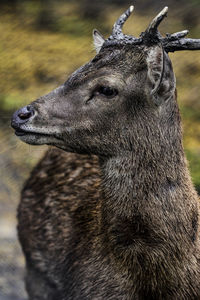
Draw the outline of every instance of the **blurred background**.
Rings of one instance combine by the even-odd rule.
[[[70,73],[95,55],[92,45],[92,39],[91,35],[93,28],[97,28],[106,37],[110,35],[112,26],[117,18],[129,5],[134,4],[136,10],[124,26],[124,32],[137,36],[145,29],[150,21],[165,5],[169,6],[168,18],[161,24],[160,31],[164,34],[189,29],[190,31],[189,37],[200,38],[200,0],[170,0],[166,1],[146,0],[135,0],[133,4],[130,0],[78,0],[74,1],[66,0],[0,0],[0,171],[1,175],[0,182],[0,300],[18,300],[27,299],[23,284],[24,264],[22,253],[17,241],[16,232],[16,211],[20,196],[20,191],[24,182],[29,175],[30,171],[47,148],[45,146],[37,147],[26,145],[19,141],[10,127],[10,118],[14,110],[23,106],[40,96],[50,91],[65,81]],[[182,51],[170,55],[173,63],[177,79],[178,99],[182,117],[184,130],[184,144],[194,184],[200,194],[200,51]]]

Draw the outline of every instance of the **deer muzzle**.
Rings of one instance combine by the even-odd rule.
[[[33,118],[34,118],[35,112],[35,111],[33,107],[34,106],[28,105],[16,111],[13,115],[11,121],[11,126],[15,129],[15,133],[17,136],[21,136],[27,133],[26,132],[22,127],[25,124]]]

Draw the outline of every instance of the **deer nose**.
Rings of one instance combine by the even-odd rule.
[[[16,129],[20,127],[20,126],[24,124],[33,116],[35,112],[34,113],[34,108],[30,105],[28,105],[16,111],[13,115],[11,122],[11,126]]]

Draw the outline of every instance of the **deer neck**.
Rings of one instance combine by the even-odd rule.
[[[155,147],[155,151],[149,152],[145,151],[145,148],[135,151],[122,153],[121,155],[101,161],[102,177],[102,189],[103,197],[101,209],[103,226],[104,230],[120,233],[120,235],[124,233],[123,240],[134,244],[136,240],[145,243],[160,243],[161,240],[166,241],[170,238],[174,244],[181,243],[181,239],[187,238],[190,243],[196,239],[197,231],[198,211],[197,196],[192,185],[188,170],[180,138],[180,143],[176,142],[176,146],[168,145]],[[178,234],[179,240],[177,239]]]

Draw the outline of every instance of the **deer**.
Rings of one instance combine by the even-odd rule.
[[[46,144],[52,146],[33,170],[22,191],[22,195],[18,210],[18,230],[19,238],[26,260],[26,289],[31,300],[75,300],[86,299],[127,300],[200,299],[200,245],[199,222],[199,199],[192,182],[183,148],[181,120],[177,100],[175,76],[168,53],[183,50],[200,50],[200,40],[187,38],[188,30],[162,36],[158,29],[159,24],[167,15],[167,6],[152,20],[146,30],[137,37],[126,35],[122,32],[123,25],[133,11],[132,5],[114,24],[111,34],[106,40],[97,29],[93,31],[94,44],[97,52],[94,58],[76,71],[59,87],[15,112],[12,118],[11,124],[20,140],[31,145],[41,145]]]

